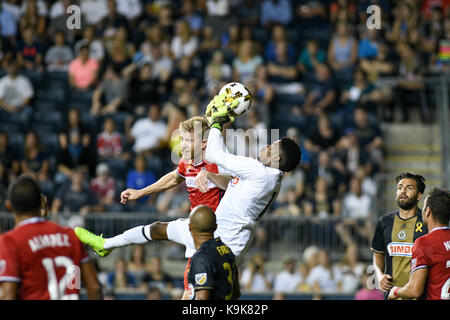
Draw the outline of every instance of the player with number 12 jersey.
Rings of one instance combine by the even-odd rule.
[[[85,248],[70,228],[60,226],[41,217],[34,217],[21,221],[14,229],[0,235],[0,282],[6,281],[19,283],[18,300],[74,300],[79,299],[79,286],[80,266],[90,261]]]

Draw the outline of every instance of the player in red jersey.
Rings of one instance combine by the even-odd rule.
[[[181,123],[179,127],[181,139],[180,145],[181,149],[182,157],[179,162],[177,169],[165,175],[155,183],[140,190],[127,189],[121,193],[121,203],[124,204],[129,200],[136,200],[151,194],[167,190],[185,181],[191,204],[191,210],[199,205],[206,205],[215,211],[232,176],[219,174],[218,166],[211,163],[207,163],[204,156],[206,148],[205,132],[210,128],[205,118],[196,116]],[[126,231],[122,234],[112,238],[106,239],[103,247],[108,250],[127,245],[145,243],[152,240],[171,240],[175,237],[179,236],[177,229],[178,222],[184,219],[179,219],[171,222],[162,222],[158,221],[152,224],[143,226],[136,227]],[[196,181],[197,175],[205,169],[208,173],[207,191],[202,184],[201,188]],[[185,256],[189,258],[184,275],[184,282],[185,290],[188,290],[187,274],[190,264],[190,258],[194,253],[187,249]],[[226,172],[221,170],[221,174]]]
[[[72,230],[47,221],[41,215],[41,208],[43,203],[39,186],[32,178],[26,176],[21,178],[9,188],[7,206],[13,213],[16,225],[14,229],[0,236],[0,273],[1,299],[42,300],[79,299],[80,278],[85,283],[89,299],[101,299],[101,291],[94,266],[90,261],[85,249]]]
[[[450,300],[450,231],[449,227],[450,217],[450,191],[445,189],[434,188],[429,193],[424,202],[424,207],[422,214],[424,223],[428,225],[428,230],[431,230],[428,234],[421,237],[415,241],[412,249],[411,272],[409,282],[403,287],[393,287],[389,294],[389,299],[404,298],[402,299],[424,298],[428,300]]]

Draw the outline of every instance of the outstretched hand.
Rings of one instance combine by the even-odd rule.
[[[222,126],[226,123],[235,121],[235,117],[230,115],[230,112],[235,108],[236,108],[239,102],[236,98],[231,101],[228,99],[226,93],[223,93],[215,96],[213,100],[211,100],[206,109],[205,116],[210,126],[222,130]]]

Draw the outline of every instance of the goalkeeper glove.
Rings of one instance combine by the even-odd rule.
[[[214,127],[222,131],[222,126],[226,123],[235,121],[235,116],[230,116],[229,114],[240,102],[236,99],[230,102],[226,100],[227,96],[225,92],[223,94],[215,96],[213,100],[208,104],[205,115],[208,122],[211,127]]]

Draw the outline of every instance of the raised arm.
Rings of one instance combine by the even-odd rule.
[[[127,189],[121,193],[121,203],[124,204],[129,200],[136,200],[151,194],[156,193],[167,190],[174,187],[180,183],[185,180],[177,174],[176,169],[160,178],[157,182],[144,188],[139,190],[131,189],[132,188]]]
[[[261,177],[261,168],[262,164],[257,160],[247,157],[234,155],[228,152],[224,143],[222,134],[220,130],[216,128],[211,128],[209,133],[205,156],[208,161],[215,164],[229,172],[235,175],[240,175],[244,177]]]

